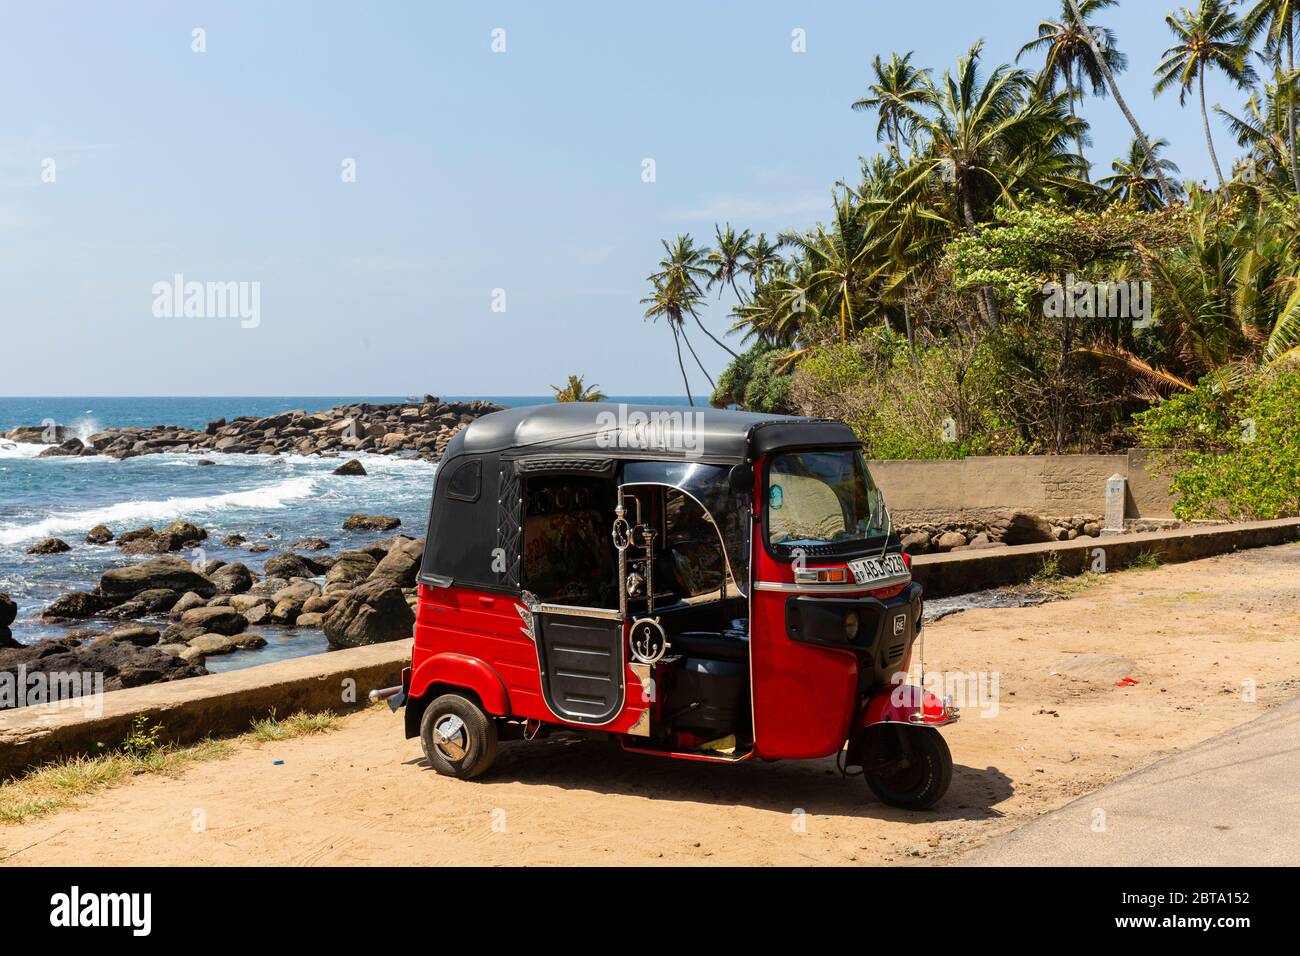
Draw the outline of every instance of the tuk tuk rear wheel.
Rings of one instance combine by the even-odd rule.
[[[474,778],[485,772],[493,764],[497,752],[498,736],[495,722],[471,700],[457,694],[444,694],[429,704],[422,716],[420,734],[426,758],[437,773],[462,779]]]
[[[876,796],[884,802],[904,809],[919,810],[929,809],[943,797],[950,785],[953,767],[951,753],[942,735],[934,728],[890,726],[878,728],[876,736],[865,750],[870,755],[864,773],[867,784]]]

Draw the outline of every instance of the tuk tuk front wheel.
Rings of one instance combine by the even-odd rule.
[[[951,753],[942,735],[933,728],[888,725],[869,729],[865,732],[871,735],[864,750],[867,756],[864,773],[867,784],[877,797],[888,804],[910,810],[924,810],[934,806],[945,794],[951,782],[953,767]]]
[[[472,701],[457,694],[444,694],[428,705],[421,719],[421,738],[426,758],[437,773],[462,779],[474,778],[485,772],[494,762],[497,751],[498,736],[495,723]]]

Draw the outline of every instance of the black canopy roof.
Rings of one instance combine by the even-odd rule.
[[[783,448],[855,446],[860,443],[848,425],[834,421],[699,407],[576,402],[512,408],[478,418],[460,433],[456,453],[481,454],[498,452],[594,454],[617,458],[686,458],[709,462],[742,463]]]

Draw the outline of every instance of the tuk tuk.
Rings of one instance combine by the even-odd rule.
[[[836,756],[842,773],[861,774],[880,800],[918,810],[935,805],[950,784],[953,760],[938,728],[958,718],[951,704],[904,682],[922,624],[922,597],[853,431],[837,421],[667,406],[567,403],[505,410],[476,419],[450,442],[436,475],[418,593],[412,660],[400,687],[373,693],[404,709],[406,737],[420,736],[429,763],[440,774],[472,779],[489,770],[500,740],[529,740],[561,730],[603,735],[636,754],[722,763]]]

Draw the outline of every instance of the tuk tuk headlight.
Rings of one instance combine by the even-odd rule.
[[[844,627],[846,640],[850,642],[855,640],[860,628],[860,617],[856,611],[850,611],[846,616],[844,622]]]

